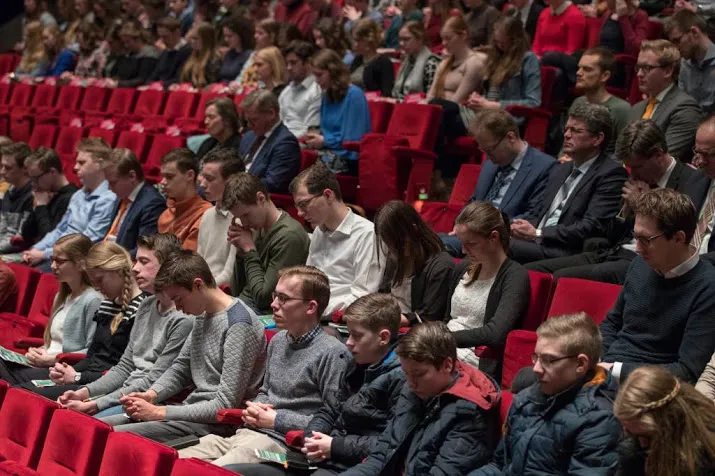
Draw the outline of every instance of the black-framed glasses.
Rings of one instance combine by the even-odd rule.
[[[508,135],[504,135],[497,143],[490,147],[484,147],[483,150],[487,155],[491,155],[499,146],[504,140],[507,136]]]
[[[664,235],[664,231],[660,233],[652,236],[651,237],[647,237],[639,235],[634,235],[634,239],[642,246],[645,247],[649,247],[654,240]]]
[[[304,298],[292,297],[282,293],[276,292],[274,291],[272,294],[272,299],[274,300],[278,300],[278,302],[282,305],[283,305],[290,301],[310,301],[311,299]]]
[[[45,175],[49,173],[50,173],[50,171],[46,171],[39,175],[35,176],[29,175],[28,173],[28,176],[31,181],[31,182],[38,183],[41,178]]]
[[[559,357],[548,355],[543,354],[533,353],[531,357],[532,362],[535,366],[535,364],[540,361],[543,367],[549,367],[559,361],[575,357],[576,357],[580,354],[572,354],[564,356]]]
[[[305,210],[310,203],[315,199],[323,195],[321,194],[316,194],[307,199],[297,202],[295,202],[295,206],[297,209],[305,211]]]
[[[663,68],[665,66],[659,65],[637,64],[633,67],[636,74],[638,74],[641,70],[645,74],[649,73],[655,69]]]

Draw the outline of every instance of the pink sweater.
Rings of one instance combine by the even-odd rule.
[[[566,9],[561,15],[552,15],[552,11],[551,7],[544,9],[540,15],[538,21],[535,36],[532,47],[533,52],[540,57],[546,52],[551,51],[562,52],[568,54],[572,54],[577,51],[584,48],[586,36],[586,21],[584,16],[581,12],[575,5],[571,4]]]

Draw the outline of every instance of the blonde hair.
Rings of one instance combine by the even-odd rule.
[[[113,319],[111,325],[111,333],[115,333],[124,315],[124,309],[128,306],[132,299],[132,291],[135,286],[135,279],[132,272],[133,263],[130,254],[121,246],[112,242],[101,242],[93,245],[87,256],[86,265],[86,269],[94,269],[106,271],[112,271],[121,274],[124,280],[124,285],[122,295],[121,310]]]
[[[49,50],[43,46],[45,52],[45,56],[50,63],[52,63],[59,53],[65,48],[66,44],[64,37],[61,32],[57,25],[44,25],[43,28],[43,33],[46,31],[50,33],[55,39],[55,45],[53,50]]]
[[[182,82],[190,82],[196,87],[203,87],[208,84],[208,80],[206,76],[206,71],[208,64],[219,59],[219,55],[216,48],[216,37],[214,27],[209,22],[203,22],[193,27],[190,33],[192,35],[198,35],[201,42],[201,49],[192,51],[183,68],[180,77]]]
[[[285,61],[279,49],[273,45],[259,50],[255,54],[257,58],[259,58],[269,64],[272,72],[272,79],[275,85],[279,85],[286,84],[287,80],[287,75]]]
[[[374,333],[378,333],[385,328],[390,332],[391,340],[396,339],[399,333],[401,314],[400,306],[395,298],[391,294],[376,293],[363,296],[359,298],[346,308],[342,319],[347,323],[359,325]]]
[[[645,474],[652,476],[687,476],[697,474],[701,463],[706,464],[710,461],[715,461],[715,408],[712,402],[699,392],[690,384],[680,381],[665,368],[652,366],[635,369],[621,387],[614,404],[614,414],[619,420],[637,423],[649,436],[649,449],[645,463]]]
[[[61,237],[54,243],[54,255],[60,252],[65,254],[70,262],[80,267],[81,271],[81,282],[83,290],[92,286],[92,284],[84,265],[85,259],[92,246],[92,240],[79,232]],[[53,304],[49,320],[45,328],[44,337],[44,342],[45,346],[49,347],[51,339],[50,332],[53,320],[58,310],[65,302],[67,298],[73,292],[67,283],[60,283],[60,287]]]
[[[447,74],[453,67],[455,59],[453,54],[451,54],[443,61],[443,67],[438,69],[438,75],[434,78],[435,88],[434,97],[440,98],[443,96],[445,83]],[[463,17],[461,16],[450,16],[444,23],[442,30],[448,30],[457,35],[468,35],[468,27]]]
[[[550,318],[540,325],[536,331],[538,338],[557,339],[561,341],[563,348],[563,352],[567,355],[580,354],[584,354],[589,357],[591,368],[595,367],[601,358],[602,348],[602,338],[598,327],[595,322],[589,315],[584,312],[563,315]]]
[[[679,72],[681,56],[678,47],[669,41],[664,39],[645,41],[641,44],[640,52],[651,51],[658,57],[658,62],[661,67],[673,67],[673,75],[676,79]]]
[[[364,18],[359,20],[354,26],[352,30],[353,37],[355,40],[367,42],[371,48],[376,49],[379,47],[382,40],[382,30],[379,24],[371,18]]]
[[[25,73],[29,73],[33,71],[41,60],[44,58],[45,54],[42,38],[43,27],[40,21],[30,21],[25,27],[26,35],[25,48],[18,68]]]

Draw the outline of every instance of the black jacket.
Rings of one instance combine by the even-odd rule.
[[[120,227],[117,231],[116,243],[128,250],[133,258],[136,256],[137,241],[140,236],[149,236],[157,233],[157,225],[159,217],[166,208],[166,201],[157,190],[154,186],[147,182],[144,182],[137,195],[135,200],[128,209]],[[112,222],[115,220],[121,204],[121,200],[117,199]]]
[[[40,240],[49,232],[55,229],[66,212],[72,195],[79,190],[74,183],[69,183],[58,191],[47,205],[37,206],[24,223],[21,234],[27,248]]]
[[[451,276],[455,265],[453,259],[447,252],[443,251],[427,260],[424,267],[416,272],[411,283],[411,302],[410,307],[412,311],[407,316],[412,324],[418,322],[417,315],[421,319],[426,321],[443,320],[448,315],[447,310],[449,305]],[[389,293],[391,289],[391,282],[394,271],[389,266],[383,276],[380,292]]]
[[[365,65],[363,75],[364,91],[379,91],[382,97],[391,97],[392,91],[394,84],[394,68],[389,57],[383,55],[379,55]],[[351,73],[363,64],[363,60],[362,56],[356,56],[351,66]]]
[[[331,459],[324,465],[330,468],[343,470],[358,464],[370,454],[379,436],[385,429],[389,420],[393,417],[395,406],[403,387],[405,376],[401,368],[399,359],[394,351],[395,342],[392,349],[382,362],[368,367],[355,365],[346,375],[342,383],[345,394],[351,396],[336,408],[327,404],[315,415],[305,430],[306,437],[315,431],[330,435],[333,439],[331,445]]]
[[[29,180],[26,185],[20,188],[14,187],[6,192],[4,196],[0,201],[0,253],[7,253],[16,251],[11,243],[12,238],[20,234],[25,222],[28,220],[33,208],[32,183]]]
[[[522,322],[528,311],[531,290],[528,272],[517,262],[507,259],[498,270],[488,296],[486,306],[483,325],[477,328],[452,332],[459,348],[476,347],[485,345],[499,348],[505,345],[507,334]],[[451,298],[462,277],[467,270],[470,264],[467,259],[456,266],[451,278],[447,311],[447,316],[451,320]],[[479,365],[480,370],[491,375],[496,378],[500,375],[501,361],[484,358],[480,358]]]
[[[209,137],[202,142],[196,154],[196,158],[200,160],[209,152],[216,148],[230,148],[238,152],[242,137],[241,133],[236,133],[227,139],[224,144],[220,144],[216,138]]]
[[[161,53],[152,76],[149,78],[148,83],[159,81],[163,82],[165,87],[178,82],[183,66],[191,54],[191,48],[188,44],[176,50],[177,49],[168,49]]]
[[[147,83],[154,72],[157,66],[159,55],[158,51],[152,46],[146,45],[137,53],[130,54],[123,56],[117,60],[116,65],[112,73],[116,75],[114,79],[118,80],[118,86],[128,88],[137,87]]]

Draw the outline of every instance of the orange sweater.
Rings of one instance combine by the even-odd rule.
[[[173,233],[182,241],[184,249],[196,251],[198,237],[199,227],[202,217],[206,210],[212,208],[211,204],[197,195],[192,198],[181,202],[176,202],[170,198],[167,202],[167,208],[160,216],[158,220],[158,231],[161,233]]]

